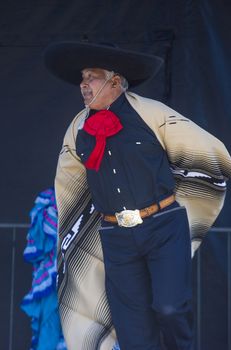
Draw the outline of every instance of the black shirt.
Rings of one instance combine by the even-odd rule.
[[[106,139],[106,147],[99,171],[91,170],[87,169],[87,180],[92,196],[95,209],[100,212],[106,214],[111,214],[126,209],[142,209],[165,198],[173,193],[174,185],[174,179],[170,169],[168,159],[166,154],[153,132],[131,106],[123,93],[117,100],[112,103],[110,110],[115,113],[120,120],[123,128],[119,133]],[[81,128],[78,133],[76,144],[77,155],[81,158],[82,162],[86,161],[95,146],[95,137],[90,135]],[[91,110],[89,117],[98,111]]]

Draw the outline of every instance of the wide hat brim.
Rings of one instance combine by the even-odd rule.
[[[82,70],[88,68],[100,68],[115,72],[120,74],[126,78],[130,87],[134,87],[154,77],[159,70],[163,62],[163,59],[157,56],[130,51],[119,48],[106,45],[78,42],[60,42],[49,46],[44,53],[44,58],[45,64],[49,71],[57,77],[67,82],[78,86],[82,80]]]

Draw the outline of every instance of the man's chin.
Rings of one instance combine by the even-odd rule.
[[[92,101],[93,97],[89,98],[90,97],[85,97],[84,100],[84,104],[87,105]]]

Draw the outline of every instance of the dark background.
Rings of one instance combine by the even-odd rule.
[[[94,42],[112,42],[122,47],[160,55],[165,59],[165,64],[154,80],[141,86],[133,91],[145,96],[160,100],[191,119],[223,141],[231,153],[230,133],[231,129],[231,27],[230,21],[231,3],[227,0],[134,0],[130,1],[90,0],[81,1],[41,0],[22,0],[17,2],[9,0],[0,3],[0,56],[1,126],[0,130],[1,150],[1,187],[0,222],[11,222],[20,223],[29,221],[28,213],[38,192],[52,186],[55,174],[57,158],[65,131],[73,117],[83,106],[78,88],[58,80],[49,74],[44,67],[42,55],[45,47],[54,41],[69,40],[88,40]],[[203,344],[202,350],[227,350],[227,331],[227,281],[230,277],[227,268],[227,234],[211,234],[204,244],[203,263],[203,306],[208,305],[203,316]],[[16,308],[21,296],[26,293],[30,280],[30,270],[20,260],[26,235],[25,230],[21,234],[17,234],[18,243],[16,251],[19,261],[16,267],[16,275],[18,280]],[[9,261],[14,244],[6,230],[0,236],[2,251],[2,270],[10,269]],[[16,340],[13,346],[15,350],[28,348],[28,325],[23,315],[16,311],[15,322],[20,326],[14,330],[21,333],[21,343],[25,337],[24,347]],[[9,294],[10,274],[6,274],[0,301],[2,325],[9,317],[6,313]],[[215,225],[219,227],[231,227],[230,213],[231,202],[229,185],[225,206]]]

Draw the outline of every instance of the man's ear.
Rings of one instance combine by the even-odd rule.
[[[112,82],[112,87],[114,88],[121,84],[121,79],[119,75],[114,75],[116,76],[113,76],[111,80]]]

